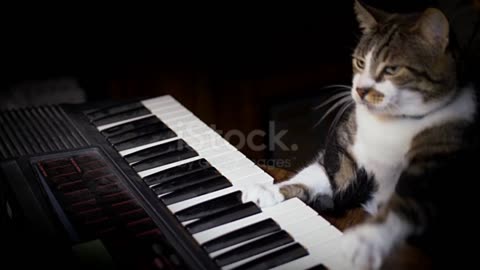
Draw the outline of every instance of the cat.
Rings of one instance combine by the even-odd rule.
[[[445,15],[438,9],[430,8],[419,14],[392,14],[367,6],[356,1],[354,7],[362,34],[353,54],[353,77],[351,93],[354,105],[344,116],[333,137],[313,162],[286,181],[278,184],[249,186],[243,193],[243,201],[253,201],[261,207],[269,207],[296,196],[320,211],[332,210],[337,211],[362,206],[370,215],[368,221],[346,231],[343,238],[346,256],[355,269],[379,269],[387,256],[400,244],[408,239],[422,247],[433,256],[447,251],[447,246],[440,250],[438,245],[442,238],[454,241],[456,237],[446,234],[444,229],[454,225],[449,220],[449,214],[462,213],[460,206],[468,206],[471,198],[456,190],[459,181],[464,181],[475,168],[475,151],[478,147],[475,117],[477,113],[476,93],[473,86],[461,84],[457,79],[455,55],[449,41],[449,23]],[[455,252],[454,248],[449,250],[451,257]]]

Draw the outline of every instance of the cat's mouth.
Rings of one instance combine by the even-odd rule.
[[[384,115],[393,115],[395,114],[393,106],[391,106],[382,102],[381,104],[376,103],[374,104],[368,101],[364,100],[356,100],[356,103],[360,106],[362,106],[366,108],[369,112],[373,114]]]

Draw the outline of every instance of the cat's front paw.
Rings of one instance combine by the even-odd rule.
[[[373,270],[380,269],[383,260],[390,250],[391,245],[388,240],[383,235],[377,224],[365,224],[345,232],[343,239],[343,251],[353,268],[353,269],[364,270]]]
[[[281,192],[278,185],[270,184],[256,184],[245,187],[242,191],[242,198],[243,202],[251,201],[255,203],[260,207],[267,207],[275,205],[285,200],[285,198]]]

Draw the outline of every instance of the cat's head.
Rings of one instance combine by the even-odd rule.
[[[448,48],[449,38],[449,23],[441,10],[430,8],[419,14],[390,14],[367,6],[355,1],[355,8],[356,15],[363,34],[353,54],[353,79],[352,96],[358,106],[365,106],[372,113],[382,115],[420,117],[443,106],[454,95],[456,82],[455,63]]]

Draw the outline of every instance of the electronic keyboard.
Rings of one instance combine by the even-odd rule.
[[[250,184],[261,183],[274,183],[272,178],[172,97],[162,96],[145,100],[123,103],[69,105],[65,104],[4,111],[0,115],[0,159],[2,202],[2,220],[11,231],[6,233],[14,245],[19,246],[11,256],[17,258],[18,252],[31,254],[25,258],[37,256],[39,266],[42,262],[47,266],[91,265],[121,269],[312,269],[350,269],[339,253],[341,232],[298,199],[289,199],[275,206],[261,209],[252,202],[242,202],[242,190]]]

